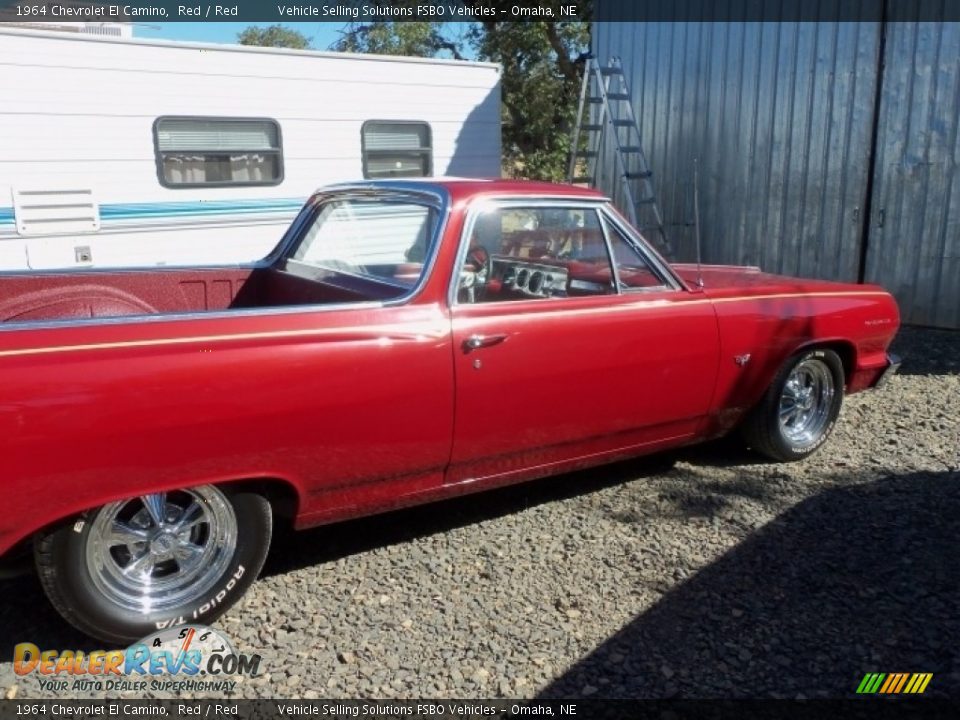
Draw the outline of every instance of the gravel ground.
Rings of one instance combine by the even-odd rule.
[[[241,651],[261,653],[266,674],[238,683],[237,697],[417,698],[422,697],[848,697],[866,671],[933,672],[927,695],[960,698],[960,601],[960,545],[956,531],[960,501],[960,333],[907,328],[895,343],[907,364],[885,390],[849,397],[833,438],[817,456],[793,465],[764,464],[726,442],[683,451],[672,457],[626,463],[545,480],[469,498],[279,538],[264,573],[244,602],[219,623]],[[15,679],[9,659],[14,642],[31,641],[44,648],[95,648],[51,611],[32,576],[0,582],[0,688],[21,698],[42,696],[35,677]]]

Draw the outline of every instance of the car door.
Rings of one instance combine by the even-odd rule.
[[[465,223],[451,303],[456,398],[454,442],[447,483],[500,476],[504,478],[541,473],[561,465],[678,442],[693,435],[709,406],[717,369],[718,331],[712,306],[702,294],[684,289],[636,237],[598,204],[557,201],[487,203],[472,210]]]

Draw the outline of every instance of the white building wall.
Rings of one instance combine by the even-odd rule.
[[[361,126],[367,120],[412,120],[428,122],[432,132],[433,174],[486,177],[500,174],[500,122],[499,67],[493,64],[136,40],[108,39],[62,33],[0,29],[0,137],[8,139],[0,156],[0,269],[21,262],[33,267],[73,264],[77,243],[92,246],[94,264],[238,262],[264,255],[276,243],[296,206],[319,185],[362,178]],[[175,189],[159,185],[152,126],[159,116],[271,117],[282,129],[284,180],[276,186]],[[9,213],[15,188],[91,188],[104,213],[101,232],[95,235],[27,241],[17,235]],[[242,218],[207,215],[203,220],[153,215],[139,223],[128,217],[111,220],[117,206],[169,203],[182,206],[208,201],[229,201],[288,200],[287,209],[259,215],[248,210]]]

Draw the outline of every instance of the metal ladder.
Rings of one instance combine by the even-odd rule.
[[[658,249],[668,256],[672,256],[672,249],[667,239],[662,215],[656,199],[652,172],[641,144],[640,132],[633,110],[630,92],[620,58],[613,56],[606,67],[601,66],[595,58],[588,57],[585,64],[576,122],[572,138],[567,179],[570,184],[595,186],[605,134],[608,129],[615,148],[615,170],[626,198],[627,217],[634,226],[658,245]],[[589,132],[588,149],[580,150],[580,138],[583,131]],[[576,175],[580,161],[586,161],[586,175]],[[590,109],[585,122],[584,111],[589,105]]]

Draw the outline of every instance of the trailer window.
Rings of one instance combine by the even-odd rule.
[[[420,177],[432,175],[431,127],[425,122],[405,121],[366,121],[362,128],[362,150],[363,172],[365,178]]]
[[[279,125],[275,121],[267,119],[239,119],[164,117],[154,122],[154,135],[160,184],[166,187],[226,186],[235,185],[275,185],[283,180],[282,148]]]

